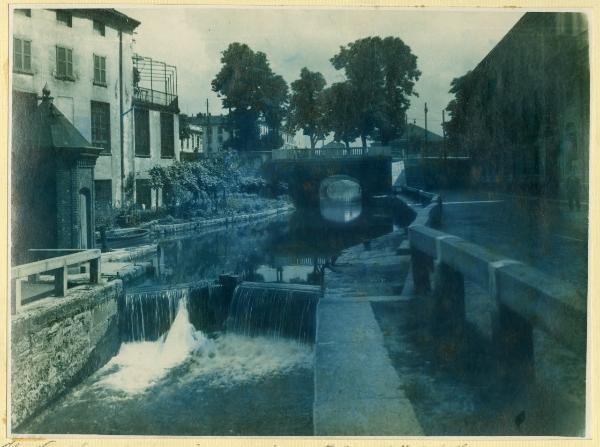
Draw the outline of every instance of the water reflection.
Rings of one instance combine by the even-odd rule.
[[[362,213],[362,191],[358,182],[345,178],[338,179],[335,176],[325,180],[321,186],[320,195],[320,212],[322,217],[329,221],[343,224],[351,222],[358,218]]]
[[[392,218],[383,211],[374,212],[365,208],[360,215],[345,225],[324,218],[319,210],[307,210],[265,221],[219,229],[210,233],[179,236],[158,241],[160,255],[156,258],[157,275],[143,284],[173,284],[214,278],[223,273],[234,273],[249,281],[304,283],[318,283],[319,273],[325,263],[344,249],[392,231]]]
[[[346,201],[321,198],[320,203],[320,211],[323,218],[335,223],[348,223],[358,218],[362,212],[362,204],[360,200],[356,201]]]

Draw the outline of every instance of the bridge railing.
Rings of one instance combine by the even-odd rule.
[[[390,147],[384,146],[373,146],[362,149],[362,147],[340,148],[326,148],[304,149],[280,149],[272,151],[272,160],[316,159],[314,158],[356,158],[368,156],[369,157],[376,157],[391,156],[391,151]]]
[[[13,315],[18,312],[22,306],[23,294],[23,283],[26,279],[34,282],[41,274],[47,272],[54,276],[54,295],[58,297],[63,297],[66,295],[68,286],[68,267],[77,266],[84,263],[90,263],[90,283],[98,283],[100,279],[101,269],[101,253],[99,249],[84,250],[80,249],[36,249],[30,251],[34,256],[47,258],[14,267],[11,270],[12,292],[12,301],[11,311]]]
[[[424,224],[414,224],[409,227],[409,238],[412,261],[412,276],[416,294],[431,294],[439,306],[447,311],[444,317],[452,321],[462,321],[464,317],[464,282],[466,278],[487,291],[488,297],[498,306],[498,339],[509,338],[515,339],[525,346],[532,344],[532,328],[542,330],[574,352],[584,352],[586,344],[586,301],[574,287],[517,261],[500,256],[482,247],[446,233],[430,228]]]

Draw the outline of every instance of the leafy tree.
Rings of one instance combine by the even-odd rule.
[[[360,39],[341,47],[339,52],[331,60],[334,67],[339,70],[343,69],[353,93],[357,117],[357,127],[364,148],[368,137],[379,138],[385,144],[391,139],[401,135],[404,128],[405,114],[410,104],[409,97],[415,95],[414,84],[419,78],[421,73],[417,68],[417,58],[400,38],[390,37],[383,38],[377,36]]]
[[[312,72],[305,67],[301,69],[300,78],[291,83],[291,94],[287,126],[289,131],[294,132],[302,130],[304,135],[308,136],[310,140],[311,148],[314,149],[317,142],[325,137],[328,132],[325,125],[325,119],[323,97],[323,93],[326,83],[323,75],[319,72]]]
[[[288,87],[283,77],[274,74],[265,86],[263,90],[264,96],[264,102],[262,106],[262,117],[266,126],[267,132],[261,136],[261,148],[269,150],[280,148],[283,143],[281,135],[281,124],[287,110],[288,94]]]
[[[190,137],[191,133],[190,134],[189,117],[185,114],[180,114],[179,117],[179,137],[180,141],[186,140]]]
[[[347,82],[335,83],[323,91],[323,95],[322,104],[323,108],[324,124],[327,130],[334,133],[334,140],[344,142],[347,148],[360,134],[358,126],[358,117],[353,99],[354,97],[351,85]]]
[[[260,146],[259,119],[263,119],[268,129],[267,135],[274,132],[278,132],[287,102],[287,85],[281,76],[274,74],[264,52],[254,52],[248,45],[236,42],[230,44],[222,54],[222,65],[221,69],[212,82],[212,90],[218,93],[222,100],[223,107],[229,110],[229,124],[232,135],[229,146],[239,150],[250,150]]]
[[[467,130],[468,107],[473,88],[472,83],[472,72],[470,71],[461,77],[455,78],[451,81],[451,86],[449,93],[454,94],[454,98],[448,103],[446,109],[449,113],[449,119],[444,125],[444,130],[448,139],[448,143],[450,147],[456,149],[462,146],[462,139],[465,135]]]

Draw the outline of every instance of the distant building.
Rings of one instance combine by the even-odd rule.
[[[199,154],[203,153],[203,127],[202,122],[203,118],[201,116],[191,117],[180,115],[180,130],[182,126],[187,126],[187,133],[186,137],[180,139],[181,154],[181,161],[185,160],[192,161],[198,158]]]
[[[441,156],[443,151],[443,137],[429,130],[426,130],[422,127],[412,123],[408,123],[405,127],[402,136],[389,142],[393,155],[402,158],[418,156]]]
[[[589,50],[587,17],[581,13],[562,13],[530,12],[525,14],[479,64],[463,78],[461,92],[464,103],[459,122],[450,123],[459,127],[453,143],[468,151],[472,159],[471,179],[473,183],[552,196],[565,196],[567,180],[571,174],[576,175],[584,191],[588,188],[589,132]]]
[[[202,150],[204,154],[209,154],[224,150],[224,143],[229,139],[231,134],[227,129],[227,117],[222,115],[208,115],[208,118],[205,114],[204,116],[197,117],[202,126]]]

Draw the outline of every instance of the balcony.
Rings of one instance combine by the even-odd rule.
[[[134,103],[145,107],[168,111],[179,114],[177,88],[177,70],[175,66],[171,65],[135,54],[133,57],[134,83]]]

